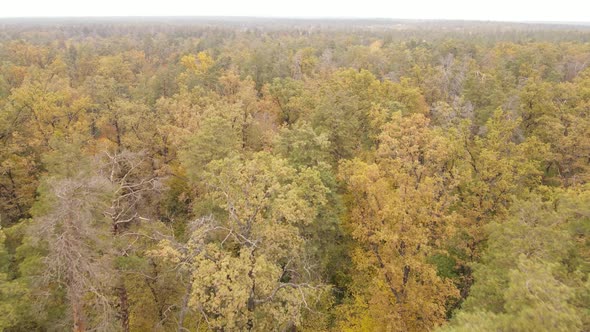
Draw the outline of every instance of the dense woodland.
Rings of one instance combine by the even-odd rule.
[[[462,22],[187,19],[2,20],[0,28],[0,331],[590,331],[590,27]]]

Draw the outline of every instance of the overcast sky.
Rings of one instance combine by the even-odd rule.
[[[0,0],[0,17],[76,16],[248,16],[271,17],[367,17],[417,19],[445,19],[515,21],[559,21],[586,22],[590,21],[590,0],[433,0],[304,0],[139,0]]]

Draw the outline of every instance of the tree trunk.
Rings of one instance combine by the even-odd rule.
[[[73,326],[73,331],[76,332],[84,332],[85,330],[85,324],[82,312],[81,304],[79,299],[75,298],[72,302],[72,312],[74,325]]]
[[[185,295],[184,296],[182,306],[180,310],[178,321],[178,327],[177,331],[181,332],[186,330],[183,325],[186,314],[188,310],[188,304],[192,290],[192,285],[194,284],[190,281],[189,281],[187,286]]]
[[[122,282],[121,284],[117,289],[119,300],[119,317],[121,321],[123,332],[129,332],[129,308],[128,297],[126,288]]]

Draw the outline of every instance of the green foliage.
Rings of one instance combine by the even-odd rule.
[[[462,312],[458,314],[449,330],[458,331],[474,328],[474,324],[480,324],[480,330],[499,329],[511,329],[519,331],[563,331],[582,330],[588,327],[587,312],[588,303],[583,294],[587,294],[588,263],[573,257],[587,254],[587,243],[578,243],[579,235],[572,231],[572,225],[579,225],[581,220],[587,221],[585,202],[588,198],[588,189],[578,192],[558,193],[548,201],[544,201],[539,197],[534,197],[528,201],[518,202],[513,208],[513,216],[501,223],[493,223],[489,225],[488,246],[481,262],[475,266],[475,282],[471,289],[470,295],[463,305]]]

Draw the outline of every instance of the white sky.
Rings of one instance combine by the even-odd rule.
[[[0,0],[0,17],[74,16],[250,16],[273,17],[369,17],[413,19],[451,19],[474,20],[526,21],[561,21],[584,22],[590,21],[590,0],[371,0],[211,0]]]

